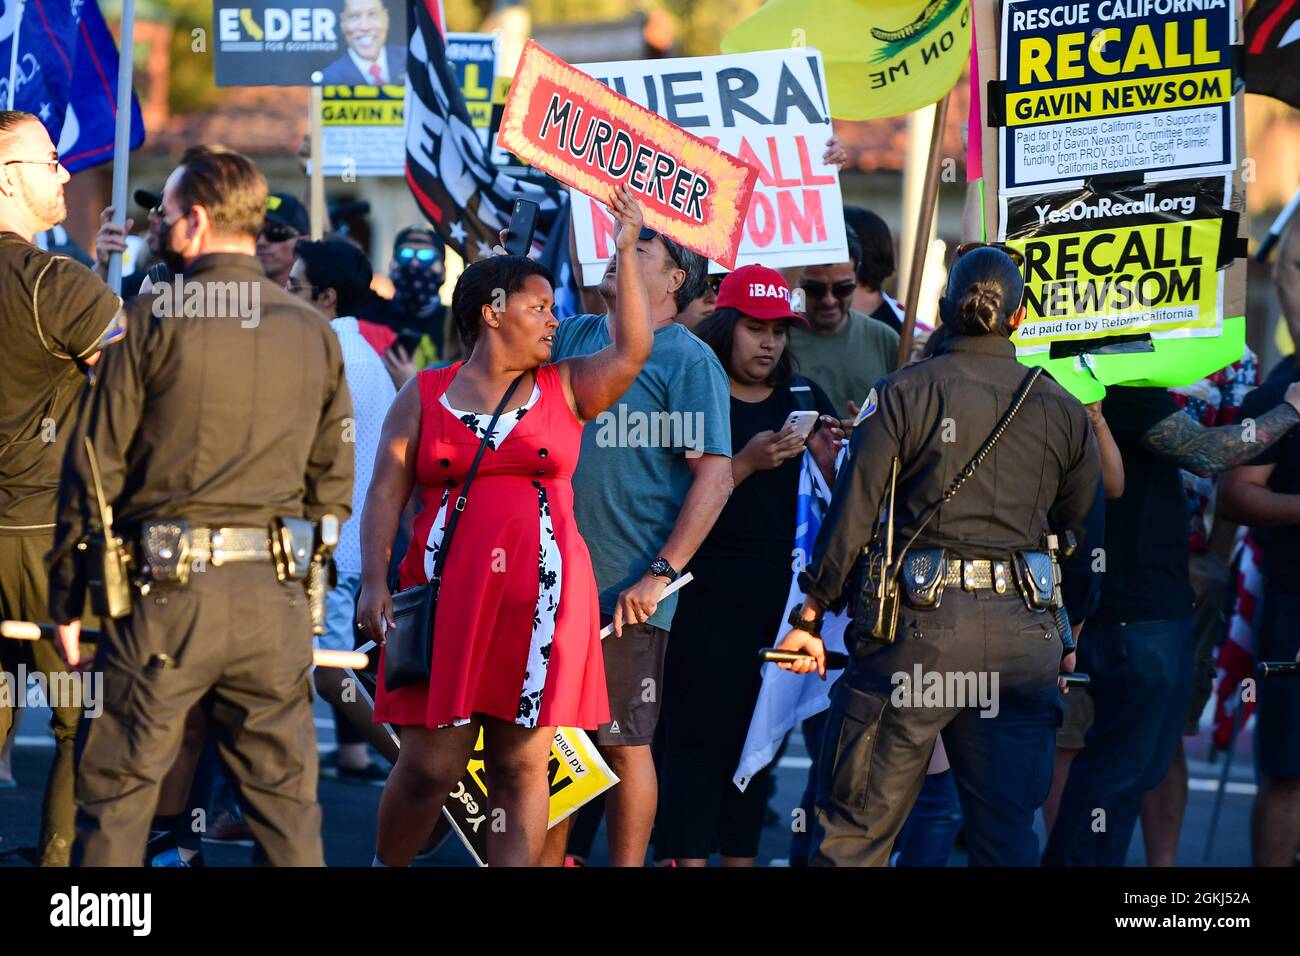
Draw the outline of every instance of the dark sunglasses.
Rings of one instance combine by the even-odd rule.
[[[268,241],[277,243],[301,236],[301,233],[289,226],[281,224],[271,223],[266,223],[262,229],[260,235]]]
[[[722,282],[726,277],[726,273],[710,275],[707,278],[708,286],[715,295],[719,293]]]
[[[966,254],[980,248],[991,248],[999,250],[1009,257],[1018,268],[1024,268],[1025,258],[1020,251],[1004,243],[976,242],[968,242],[958,246],[955,253],[954,261]]]
[[[802,280],[800,285],[810,301],[819,301],[823,299],[829,289],[836,299],[845,299],[852,295],[856,285],[855,280],[845,280],[832,284],[810,280]]]
[[[400,261],[405,262],[409,262],[413,259],[426,264],[434,261],[437,257],[435,250],[429,247],[421,248],[403,247],[398,250],[397,256]]]
[[[679,269],[689,272],[682,260],[681,246],[673,240],[647,227],[643,226],[640,230],[638,237],[639,241],[650,241],[656,238],[661,239],[670,257]]]

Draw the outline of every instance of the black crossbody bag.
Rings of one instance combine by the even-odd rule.
[[[496,408],[460,491],[450,511],[429,582],[402,590],[393,595],[393,626],[386,632],[384,656],[384,682],[387,690],[428,683],[430,679],[434,623],[442,574],[451,542],[466,504],[469,490],[499,418],[523,377],[522,372],[510,385]]]

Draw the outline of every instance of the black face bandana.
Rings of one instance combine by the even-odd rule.
[[[395,290],[391,304],[401,323],[408,326],[423,326],[444,311],[438,294],[445,275],[442,263],[436,262],[428,266],[417,263],[395,263],[389,271]]]
[[[184,260],[181,254],[170,248],[170,238],[173,228],[182,217],[178,217],[169,224],[165,219],[160,222],[158,229],[158,256],[171,270],[173,274],[179,274],[183,272],[184,266]]]

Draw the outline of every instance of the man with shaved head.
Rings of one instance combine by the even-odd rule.
[[[121,301],[96,275],[73,259],[44,252],[33,243],[33,237],[66,219],[64,184],[70,179],[43,124],[30,113],[0,110],[0,312],[4,317],[4,346],[0,350],[0,560],[0,618],[47,622],[47,577],[43,562],[54,541],[56,503],[62,461],[88,372],[104,346],[121,336]],[[56,751],[44,801],[40,853],[41,865],[67,866],[74,832],[73,751],[81,701],[50,700]],[[68,670],[53,643],[29,644],[0,639],[0,670],[15,675],[18,665],[47,676]],[[13,708],[24,687],[0,688],[0,745],[11,731]]]

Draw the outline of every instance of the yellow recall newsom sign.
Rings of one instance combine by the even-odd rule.
[[[1154,337],[1214,336],[1220,333],[1223,310],[1224,177],[1212,177],[1096,190],[1082,189],[1004,199],[1005,242],[1024,255],[1026,317],[1014,340],[1022,354],[1046,350],[1055,342],[1093,341],[1147,332]]]

